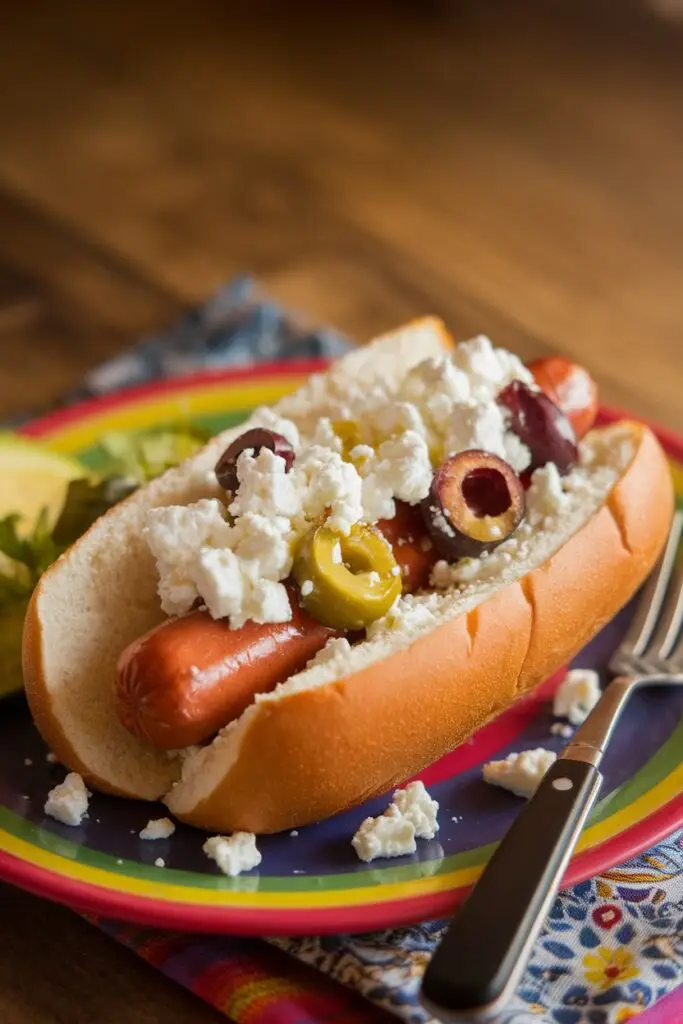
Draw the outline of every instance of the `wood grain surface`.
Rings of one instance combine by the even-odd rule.
[[[585,363],[599,379],[603,398],[683,430],[683,28],[661,22],[633,0],[619,3],[398,0],[322,5],[171,0],[162,6],[56,1],[48,5],[11,5],[0,38],[0,418],[49,405],[89,367],[170,318],[239,270],[259,275],[275,296],[363,339],[416,314],[441,313],[459,338],[481,330],[525,356],[562,351]],[[0,1019],[7,1024],[208,1021],[220,1018],[63,909],[0,886]]]

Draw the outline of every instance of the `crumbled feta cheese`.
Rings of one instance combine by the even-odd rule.
[[[283,584],[259,577],[257,569],[252,563],[243,561],[230,549],[202,548],[199,553],[194,569],[194,581],[213,619],[229,618],[231,628],[239,628],[248,620],[260,623],[290,622],[292,613],[288,594]]]
[[[470,392],[472,397],[479,401],[485,399],[494,397],[508,384],[517,378],[536,390],[536,385],[533,376],[516,355],[502,348],[495,348],[488,337],[480,335],[456,346],[452,358],[453,363],[466,374],[470,384]]]
[[[67,775],[63,782],[55,787],[49,793],[44,808],[44,812],[67,826],[79,826],[87,815],[90,794],[86,787],[82,778],[79,774],[72,772]]]
[[[164,859],[161,857],[157,857],[154,863],[154,866],[158,868],[165,868],[166,864]]]
[[[237,520],[231,533],[231,546],[238,558],[245,562],[253,563],[252,568],[244,571],[255,577],[264,577],[276,581],[286,578],[291,571],[293,559],[289,520],[282,516],[268,517],[254,513],[247,512]]]
[[[343,660],[348,655],[351,650],[351,645],[347,639],[343,637],[329,639],[324,647],[308,662],[308,666],[321,665],[337,659]]]
[[[398,576],[401,574],[401,570],[400,566],[396,565],[395,564],[390,571],[392,576]]]
[[[416,849],[416,838],[432,839],[438,830],[437,815],[439,804],[430,797],[421,780],[395,791],[391,804],[383,814],[375,818],[365,818],[351,841],[359,858],[367,862],[379,857],[394,857],[414,853]]]
[[[295,829],[290,831],[290,836],[293,837],[298,837],[299,833],[298,830]]]
[[[152,841],[159,840],[164,840],[170,837],[175,831],[176,825],[167,817],[157,819],[150,819],[147,824],[141,831],[139,835],[139,839]]]
[[[261,406],[252,413],[250,419],[250,427],[261,427],[279,434],[287,439],[295,451],[300,447],[300,437],[298,428],[291,420],[280,416],[270,406]]]
[[[552,724],[550,728],[551,735],[557,735],[563,738],[568,739],[572,737],[574,731],[571,726],[566,724],[557,722]]]
[[[531,479],[531,483],[526,495],[527,516],[534,525],[548,516],[553,516],[561,512],[568,500],[567,495],[563,492],[562,479],[555,463],[548,463],[534,471]]]
[[[457,367],[448,355],[439,358],[427,359],[413,367],[405,377],[398,389],[398,399],[414,405],[420,409],[422,417],[428,421],[430,428],[438,424],[439,420],[448,415],[454,404],[470,401],[470,382],[467,374]]]
[[[601,692],[598,674],[594,670],[580,669],[575,669],[568,672],[554,696],[553,712],[556,717],[566,717],[572,725],[577,726],[584,722],[601,697]]]
[[[483,766],[483,775],[486,782],[508,790],[516,795],[527,798],[531,796],[538,786],[544,776],[556,759],[556,753],[543,748],[538,748],[509,754],[504,760],[492,761]]]
[[[234,877],[257,866],[261,863],[262,857],[256,846],[256,836],[252,833],[238,832],[229,837],[215,836],[207,839],[203,846],[204,853],[215,862],[223,874]]]
[[[257,513],[267,518],[280,517],[292,518],[300,512],[301,502],[296,480],[292,472],[286,472],[285,460],[268,449],[264,447],[255,455],[249,448],[242,451],[237,460],[237,471],[239,486],[229,509],[230,513],[235,517],[248,513]]]
[[[327,448],[338,453],[342,453],[343,445],[341,438],[334,430],[331,420],[327,417],[321,417],[317,422],[311,440],[313,444]]]
[[[409,429],[399,436],[383,442],[378,449],[378,462],[372,471],[390,486],[394,497],[411,504],[416,504],[428,494],[432,480],[433,474],[427,443],[421,435]]]
[[[29,767],[33,766],[33,762],[31,758],[25,758],[24,761],[24,766]]]
[[[367,862],[379,857],[389,858],[411,854],[416,851],[415,830],[413,823],[399,814],[386,813],[375,818],[369,817],[363,821],[352,839],[352,845],[360,860]]]
[[[310,580],[306,580],[302,582],[300,590],[302,597],[307,597],[313,592],[314,588],[313,582]]]
[[[392,803],[404,818],[412,822],[417,838],[433,839],[439,828],[437,817],[439,806],[438,802],[430,797],[422,781],[417,781],[395,791]]]
[[[52,752],[48,752],[46,756],[46,761],[50,764],[57,764],[58,760],[57,756]]]
[[[290,474],[300,496],[303,514],[308,522],[321,520],[327,514],[326,525],[340,534],[347,535],[354,524],[360,520],[363,512],[362,499],[362,482],[356,467],[351,463],[344,461],[339,453],[318,445],[312,445],[304,451],[295,463]]]
[[[168,615],[185,614],[200,595],[192,575],[192,565],[198,551],[205,545],[220,547],[228,543],[231,528],[224,518],[224,506],[217,499],[203,499],[188,506],[168,506],[150,510],[143,534],[156,561],[160,577],[159,587],[162,609]]]
[[[419,409],[410,402],[393,402],[389,402],[378,407],[369,417],[370,424],[378,442],[400,435],[408,431],[415,433],[426,440],[427,431]]]

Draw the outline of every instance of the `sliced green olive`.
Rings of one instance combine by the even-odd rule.
[[[352,450],[363,443],[363,437],[359,426],[356,421],[349,419],[340,419],[332,422],[332,429],[342,444],[342,456],[344,460],[348,462],[352,461],[351,456]]]
[[[337,629],[360,630],[387,613],[394,602],[401,594],[402,586],[400,570],[384,537],[372,527],[356,524],[347,537],[340,536],[324,525],[314,528],[302,541],[294,561],[293,574],[301,589],[301,602],[307,611],[322,623]]]

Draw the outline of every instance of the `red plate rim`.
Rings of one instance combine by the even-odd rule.
[[[0,877],[35,894],[83,911],[119,918],[147,926],[210,933],[227,933],[250,935],[319,933],[326,934],[400,926],[447,915],[466,897],[469,887],[360,907],[286,909],[201,906],[118,892],[90,883],[57,875],[45,868],[31,864],[0,850]],[[243,369],[206,371],[139,385],[99,398],[94,398],[42,416],[20,428],[28,436],[37,437],[89,415],[172,390],[189,390],[206,384],[247,380],[277,375],[300,376],[326,369],[329,359],[265,363]],[[683,794],[679,794],[664,806],[616,836],[573,858],[563,879],[563,888],[578,884],[634,856],[668,836],[683,822]],[[621,419],[636,419],[652,427],[670,456],[683,463],[683,438],[672,431],[613,407],[601,406],[599,418],[601,425]]]

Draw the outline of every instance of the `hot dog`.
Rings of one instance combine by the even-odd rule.
[[[183,617],[167,620],[127,647],[119,659],[116,681],[116,712],[124,726],[134,735],[161,749],[176,749],[202,743],[243,712],[257,693],[267,692],[303,667],[336,633],[312,618],[292,600],[292,620],[277,624],[246,623],[240,630],[231,630],[225,620],[215,620],[205,611],[197,610]]]
[[[29,608],[23,641],[27,694],[37,725],[58,757],[94,788],[143,799],[163,798],[175,816],[205,829],[271,832],[318,820],[398,784],[458,744],[567,660],[626,602],[652,567],[667,535],[673,495],[666,458],[649,429],[625,422],[587,434],[581,445],[558,405],[540,393],[523,365],[482,338],[454,349],[439,323],[424,320],[345,357],[269,413],[259,412],[244,426],[220,435],[185,465],[162,476],[103,517],[41,580]],[[148,683],[158,666],[154,644],[185,630],[193,637],[231,632],[231,651],[249,660],[248,630],[284,628],[302,612],[316,621],[309,629],[331,638],[306,667],[273,672],[269,656],[262,676],[224,677],[199,715],[203,740],[219,735],[179,763],[122,724],[116,712],[116,667],[123,650],[134,645],[121,664],[142,663]],[[183,743],[201,734],[186,730],[189,665],[213,665],[214,654],[197,658],[172,643],[173,654],[160,676],[172,680],[180,700],[157,734],[147,721],[137,732],[156,738],[181,721]],[[200,595],[210,614],[173,620],[141,645],[137,640],[170,616],[186,612]],[[333,424],[352,421],[359,434],[339,445]],[[220,471],[231,493],[217,486],[213,469],[230,452]],[[525,492],[518,478],[527,473],[531,484]]]

